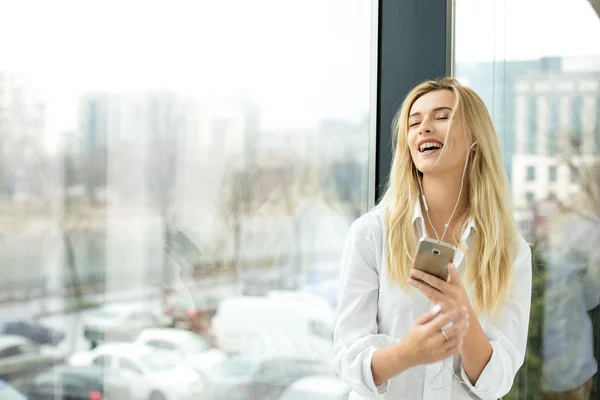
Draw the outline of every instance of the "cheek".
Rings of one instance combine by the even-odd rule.
[[[415,146],[411,145],[412,142],[409,142],[408,144],[410,153],[413,160],[414,161],[418,154],[418,152]]]
[[[413,131],[409,131],[409,132],[407,135],[407,144],[412,153],[413,149],[414,151],[414,146],[413,146],[416,140],[416,133]]]
[[[455,150],[464,148],[468,140],[465,134],[460,126],[455,126],[453,124],[448,132],[447,141],[449,144],[451,149]]]

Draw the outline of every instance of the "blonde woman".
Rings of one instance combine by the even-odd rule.
[[[597,379],[598,365],[594,350],[594,326],[589,312],[600,305],[600,210],[600,162],[581,166],[580,192],[571,197],[568,205],[563,204],[561,212],[553,217],[549,229],[549,245],[545,255],[546,259],[546,280],[544,308],[542,383],[543,391],[540,396],[539,400],[587,400],[591,398],[595,375]]]
[[[498,399],[510,391],[516,373],[524,361],[531,299],[531,251],[525,240],[519,236],[512,215],[506,175],[503,169],[499,144],[489,113],[479,96],[453,79],[423,82],[409,93],[394,121],[394,156],[388,187],[380,205],[354,222],[347,237],[342,264],[338,311],[334,334],[334,368],[352,389],[350,399]],[[457,247],[445,281],[412,268],[418,240],[424,236],[449,243]]]

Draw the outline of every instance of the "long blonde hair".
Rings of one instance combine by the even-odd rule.
[[[518,233],[513,217],[507,178],[503,165],[499,141],[490,116],[481,98],[472,90],[462,85],[452,78],[444,78],[436,81],[427,81],[414,88],[407,96],[393,122],[393,146],[394,156],[389,181],[384,195],[377,207],[384,210],[387,248],[386,257],[390,279],[408,290],[407,281],[413,261],[418,239],[413,224],[413,211],[420,194],[418,183],[418,172],[412,160],[408,143],[408,116],[413,103],[422,96],[433,91],[446,90],[453,92],[456,100],[450,120],[461,118],[464,123],[467,136],[477,143],[477,150],[471,154],[467,175],[469,191],[467,209],[456,218],[456,228],[451,234],[451,239],[457,242],[461,232],[465,229],[470,218],[475,218],[476,236],[472,257],[466,258],[467,265],[465,285],[474,284],[475,293],[474,306],[476,310],[489,314],[496,314],[501,308],[509,295],[514,261],[518,243]]]

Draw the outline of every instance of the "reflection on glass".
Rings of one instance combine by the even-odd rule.
[[[506,167],[509,172],[515,217],[522,232],[532,244],[536,260],[527,357],[508,399],[599,399],[597,380],[600,309],[598,298],[600,291],[598,252],[600,189],[600,176],[597,172],[600,159],[600,42],[590,39],[600,37],[600,18],[594,1],[581,0],[545,2],[540,0],[521,2],[512,0],[486,1],[461,0],[457,2],[456,37],[456,76],[482,94],[492,114],[502,142]],[[542,11],[543,15],[536,23],[536,33],[530,32],[528,16]],[[476,21],[467,17],[474,14],[487,16]]]
[[[268,369],[258,376],[255,387],[277,380],[277,395],[304,377],[332,378],[328,365],[339,258],[349,223],[367,209],[371,64],[371,2],[350,0],[289,2],[232,0],[205,2],[124,2],[109,0],[100,5],[62,1],[39,5],[33,25],[31,10],[25,3],[0,1],[0,263],[0,390],[35,394],[25,385],[40,376],[53,378],[38,395],[60,392],[59,371],[67,380],[85,372],[93,379],[122,374],[132,395],[109,394],[100,384],[83,398],[142,399],[232,398],[265,399],[265,393],[240,386],[222,393],[218,365],[231,358],[246,357],[256,363],[269,359]],[[9,371],[3,362],[22,345],[40,344],[27,362],[16,361]],[[319,396],[318,378],[299,387]],[[292,372],[303,362],[310,363],[300,375]],[[287,380],[274,379],[288,365]],[[197,341],[174,333],[186,331]]]

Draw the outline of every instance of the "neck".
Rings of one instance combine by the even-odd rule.
[[[427,174],[422,177],[422,184],[428,207],[429,216],[433,225],[441,237],[445,224],[449,221],[456,205],[456,210],[450,222],[450,230],[457,217],[466,209],[468,198],[469,188],[465,178],[463,185],[462,192],[459,200],[459,195],[461,184],[461,180],[462,174],[443,175],[445,176]],[[429,225],[426,215],[426,225]]]

